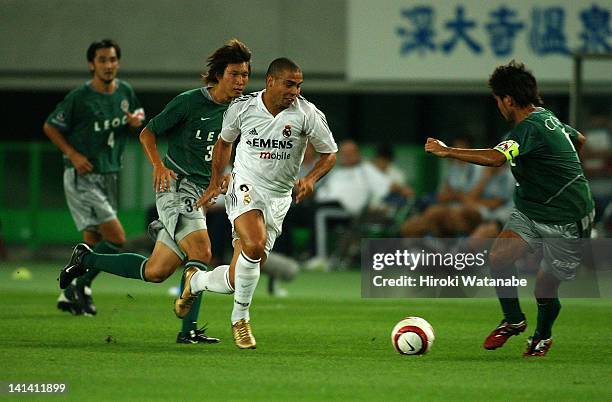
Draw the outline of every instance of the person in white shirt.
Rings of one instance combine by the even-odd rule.
[[[315,196],[317,202],[324,203],[337,202],[347,212],[353,216],[358,216],[369,206],[380,205],[383,199],[391,193],[396,193],[405,197],[412,195],[411,189],[395,181],[383,172],[374,164],[368,161],[362,161],[358,145],[352,140],[344,140],[340,146],[340,164],[321,184]]]
[[[406,175],[403,170],[394,163],[395,153],[392,146],[387,143],[377,145],[376,153],[370,162],[379,169],[378,170],[384,173],[391,181],[400,185],[406,185]]]
[[[232,331],[235,343],[240,349],[255,348],[257,343],[251,331],[249,309],[260,274],[260,266],[264,263],[282,229],[282,223],[292,200],[292,192],[297,204],[312,194],[316,182],[335,165],[337,147],[324,114],[300,95],[303,76],[300,66],[286,58],[278,58],[271,62],[266,74],[266,86],[264,90],[239,97],[229,107],[224,117],[222,131],[214,147],[212,165],[212,175],[209,187],[196,203],[196,207],[204,207],[227,188],[226,211],[233,228],[234,255],[230,265],[220,266],[209,272],[201,271],[196,268],[186,270],[184,274],[185,290],[175,304],[175,314],[188,314],[193,299],[202,291],[207,290],[219,293],[230,293],[235,289],[233,310],[231,315]],[[308,141],[321,156],[306,176],[296,179]],[[236,151],[236,156],[230,180],[224,180],[222,173],[231,156],[232,144],[240,136]]]
[[[362,162],[358,146],[353,140],[345,140],[340,145],[340,164],[321,184],[316,193],[315,199],[320,203],[336,202],[351,215],[358,216],[370,202],[381,199],[390,192],[392,183],[386,176],[371,164]]]

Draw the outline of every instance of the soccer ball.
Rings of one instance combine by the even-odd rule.
[[[434,331],[432,327],[425,319],[418,317],[406,317],[397,323],[394,327],[391,333],[391,340],[394,347],[398,353],[405,355],[417,355],[426,353],[431,347],[435,339]]]

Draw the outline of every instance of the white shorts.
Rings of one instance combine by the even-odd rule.
[[[227,193],[225,198],[226,212],[232,225],[232,235],[234,240],[239,238],[234,226],[235,219],[248,211],[256,209],[262,211],[266,227],[267,236],[265,248],[266,256],[271,251],[276,240],[282,232],[282,224],[291,204],[292,199],[291,194],[279,194],[263,189],[243,180],[240,176],[233,173],[229,184]]]

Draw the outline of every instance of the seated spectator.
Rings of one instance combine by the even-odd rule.
[[[437,236],[444,236],[448,231],[441,230],[446,220],[454,218],[456,222],[451,223],[452,228],[461,225],[456,221],[472,221],[478,217],[466,210],[464,216],[448,217],[448,205],[461,205],[469,192],[476,186],[482,174],[483,167],[453,159],[445,161],[444,174],[437,194],[424,197],[417,201],[417,208],[424,211],[409,218],[401,225],[400,232],[403,237],[420,237],[426,234]],[[452,143],[452,147],[467,148],[473,146],[470,137],[461,136],[455,138]]]
[[[504,222],[508,217],[512,207],[512,196],[515,183],[509,169],[505,167],[483,169],[482,173],[477,181],[470,191],[460,196],[460,202],[448,204],[439,204],[429,207],[424,214],[411,218],[402,225],[402,235],[406,237],[421,237],[427,235],[438,237],[452,237],[466,235],[472,232],[484,221],[491,221]]]
[[[375,200],[370,205],[370,209],[385,213],[389,216],[393,214],[400,208],[406,204],[406,200],[413,197],[414,193],[413,189],[406,185],[406,175],[394,162],[394,152],[389,144],[383,144],[378,146],[374,157],[371,161],[365,162],[371,164],[389,179],[394,185],[391,192],[381,200]]]
[[[355,225],[351,229],[342,231],[342,239],[336,236],[335,241],[344,245],[336,246],[334,251],[341,254],[352,245],[354,238],[347,238],[351,236],[360,235],[362,221],[366,213],[378,207],[389,194],[396,193],[405,198],[412,195],[412,189],[400,183],[396,183],[372,163],[363,161],[357,144],[351,140],[346,140],[339,145],[339,162],[322,182],[315,192],[315,231],[316,253],[318,259],[323,260],[328,257],[327,248],[327,238],[330,231],[330,222],[332,227],[342,225]],[[386,219],[384,214],[369,215],[369,218]]]
[[[335,203],[345,210],[350,216],[357,216],[367,209],[369,205],[378,203],[391,193],[396,192],[405,196],[412,196],[412,190],[403,184],[394,182],[391,178],[377,168],[371,163],[363,162],[358,146],[353,140],[346,140],[341,143],[339,149],[339,163],[322,182],[320,186],[315,193],[315,200],[320,204]]]
[[[511,174],[510,169],[505,166],[498,168],[487,168],[484,173],[482,181],[476,187],[474,194],[482,187],[481,195],[479,200],[475,200],[474,206],[478,208],[482,222],[473,229],[469,235],[468,242],[473,250],[479,246],[480,241],[491,241],[496,238],[503,228],[511,212],[514,205],[512,198],[515,185],[515,181]]]
[[[393,182],[402,185],[406,185],[406,174],[394,163],[395,157],[393,149],[389,144],[382,144],[377,147],[375,155],[371,162],[375,167],[389,178]]]
[[[441,187],[437,192],[436,199],[436,203],[451,203],[455,202],[459,203],[463,202],[464,197],[475,185],[478,181],[482,172],[483,167],[476,165],[467,163],[453,159],[446,159],[447,165]],[[457,137],[452,141],[452,146],[460,148],[462,147],[469,148],[473,145],[470,137]]]

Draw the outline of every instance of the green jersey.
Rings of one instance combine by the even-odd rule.
[[[168,137],[168,150],[164,160],[165,165],[176,172],[179,176],[186,177],[191,181],[203,187],[207,187],[210,181],[212,157],[212,151],[222,126],[223,115],[229,104],[217,104],[211,97],[207,88],[199,88],[190,90],[180,94],[170,101],[163,111],[148,123],[147,128],[157,136],[164,134]]]
[[[107,94],[96,91],[89,82],[69,92],[64,99],[47,118],[46,122],[55,127],[66,137],[67,142],[92,163],[94,173],[117,173],[121,167],[121,160],[128,134],[134,131],[127,123],[127,112],[140,115],[144,120],[144,112],[131,86],[123,81],[117,79],[117,86],[114,92]],[[73,167],[70,161],[64,154],[64,163],[66,167]]]
[[[505,141],[494,148],[505,154],[510,161],[512,172],[517,182],[514,197],[515,207],[532,220],[545,223],[562,224],[577,222],[593,210],[594,202],[577,153],[573,143],[577,141],[578,131],[559,121],[553,113],[543,108],[538,108],[509,132]]]

